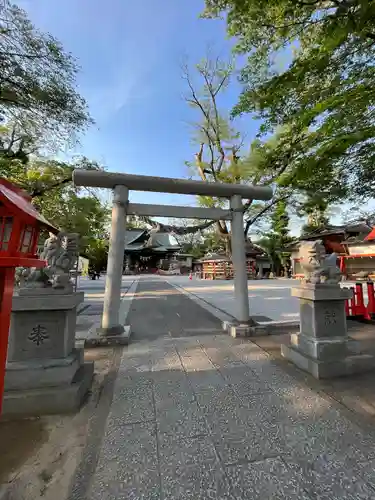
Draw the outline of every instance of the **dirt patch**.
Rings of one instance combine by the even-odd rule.
[[[95,375],[91,391],[86,402],[77,414],[62,416],[51,416],[0,423],[0,482],[3,486],[0,495],[0,500],[62,500],[68,497],[72,478],[81,459],[83,449],[86,443],[90,419],[99,403],[101,392],[107,376],[112,371],[116,349],[110,348],[85,349],[85,360],[95,361]]]

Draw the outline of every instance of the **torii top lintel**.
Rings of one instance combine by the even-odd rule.
[[[192,195],[199,195],[229,198],[235,195],[240,195],[243,199],[263,200],[267,200],[271,199],[273,194],[271,188],[267,186],[253,186],[237,184],[211,183],[206,183],[202,181],[139,175],[108,172],[90,170],[76,169],[73,173],[73,181],[76,186],[96,187],[113,189],[116,185],[124,185],[130,190]]]

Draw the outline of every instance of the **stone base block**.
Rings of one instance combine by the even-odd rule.
[[[281,353],[283,357],[290,361],[303,370],[309,373],[317,379],[326,379],[351,375],[364,372],[369,371],[375,368],[375,357],[370,355],[362,354],[355,354],[349,355],[341,359],[332,360],[317,360],[303,353],[293,346],[291,345],[281,345]]]
[[[64,358],[41,360],[35,360],[19,362],[13,362],[7,363],[5,381],[5,391],[17,390],[36,389],[44,387],[52,387],[69,384],[72,382],[76,373],[83,363],[84,357],[84,350],[75,348],[72,352],[72,354]]]
[[[348,341],[347,337],[341,337],[319,338],[319,339],[308,337],[300,333],[298,334],[291,334],[290,339],[291,345],[307,356],[318,360],[327,361],[332,359],[335,360],[343,358],[348,355]]]
[[[243,336],[248,337],[257,337],[271,335],[279,335],[284,333],[288,333],[292,330],[299,329],[299,322],[292,321],[278,322],[272,322],[265,324],[256,324],[254,325],[252,321],[247,325],[240,325],[227,321],[223,321],[222,326],[223,330],[228,333],[235,337]],[[233,331],[234,327],[234,335],[232,335]]]
[[[223,326],[223,330],[230,334],[230,336],[234,338],[241,337],[246,337],[250,336],[250,334],[251,326],[247,324],[236,324],[231,322],[225,321],[224,321],[222,325]]]
[[[250,333],[250,326],[246,325],[232,325],[229,330],[229,332],[230,336],[234,338],[241,337],[248,337]]]
[[[119,334],[111,334],[103,335],[101,329],[95,328],[91,331],[90,331],[88,336],[85,340],[85,346],[90,347],[110,346],[121,345],[128,345],[130,341],[131,333],[131,328],[129,324],[123,327],[124,331]]]
[[[91,362],[85,362],[76,373],[71,384],[52,387],[45,387],[36,389],[11,391],[5,391],[4,396],[2,418],[25,416],[37,416],[45,414],[63,414],[75,412],[79,409],[85,397],[91,386],[94,369],[94,364]]]

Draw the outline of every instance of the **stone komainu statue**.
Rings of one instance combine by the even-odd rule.
[[[79,235],[76,233],[59,233],[58,237],[60,237],[61,245],[58,253],[53,255],[53,273],[52,286],[55,288],[66,288],[70,283],[70,272],[74,267],[78,257]]]
[[[39,257],[47,262],[47,267],[40,269],[33,268],[25,277],[23,272],[19,271],[20,280],[24,278],[23,283],[26,288],[39,288],[50,287],[58,289],[68,289],[72,288],[70,278],[70,272],[75,266],[78,256],[79,235],[76,233],[67,233],[61,232],[56,235],[50,233],[49,238],[45,241],[43,251]]]
[[[319,284],[323,283],[330,284],[338,284],[341,278],[341,273],[337,265],[337,253],[332,253],[331,255],[327,255],[322,240],[317,240],[315,241],[305,241],[301,242],[299,251],[300,263],[304,273],[306,283]]]

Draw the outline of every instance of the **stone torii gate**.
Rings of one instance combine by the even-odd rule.
[[[121,335],[124,331],[124,326],[120,324],[121,289],[124,256],[127,214],[165,217],[220,220],[231,220],[232,255],[234,274],[234,288],[237,310],[236,318],[240,324],[247,325],[249,320],[249,309],[245,246],[243,211],[242,199],[261,200],[268,200],[272,198],[272,191],[270,187],[234,184],[208,183],[199,181],[86,170],[77,169],[73,173],[73,181],[76,186],[107,188],[113,190],[112,220],[108,258],[103,313],[100,334],[106,337]],[[230,200],[230,210],[214,208],[191,207],[129,203],[129,190],[192,195],[200,195],[226,198]]]

